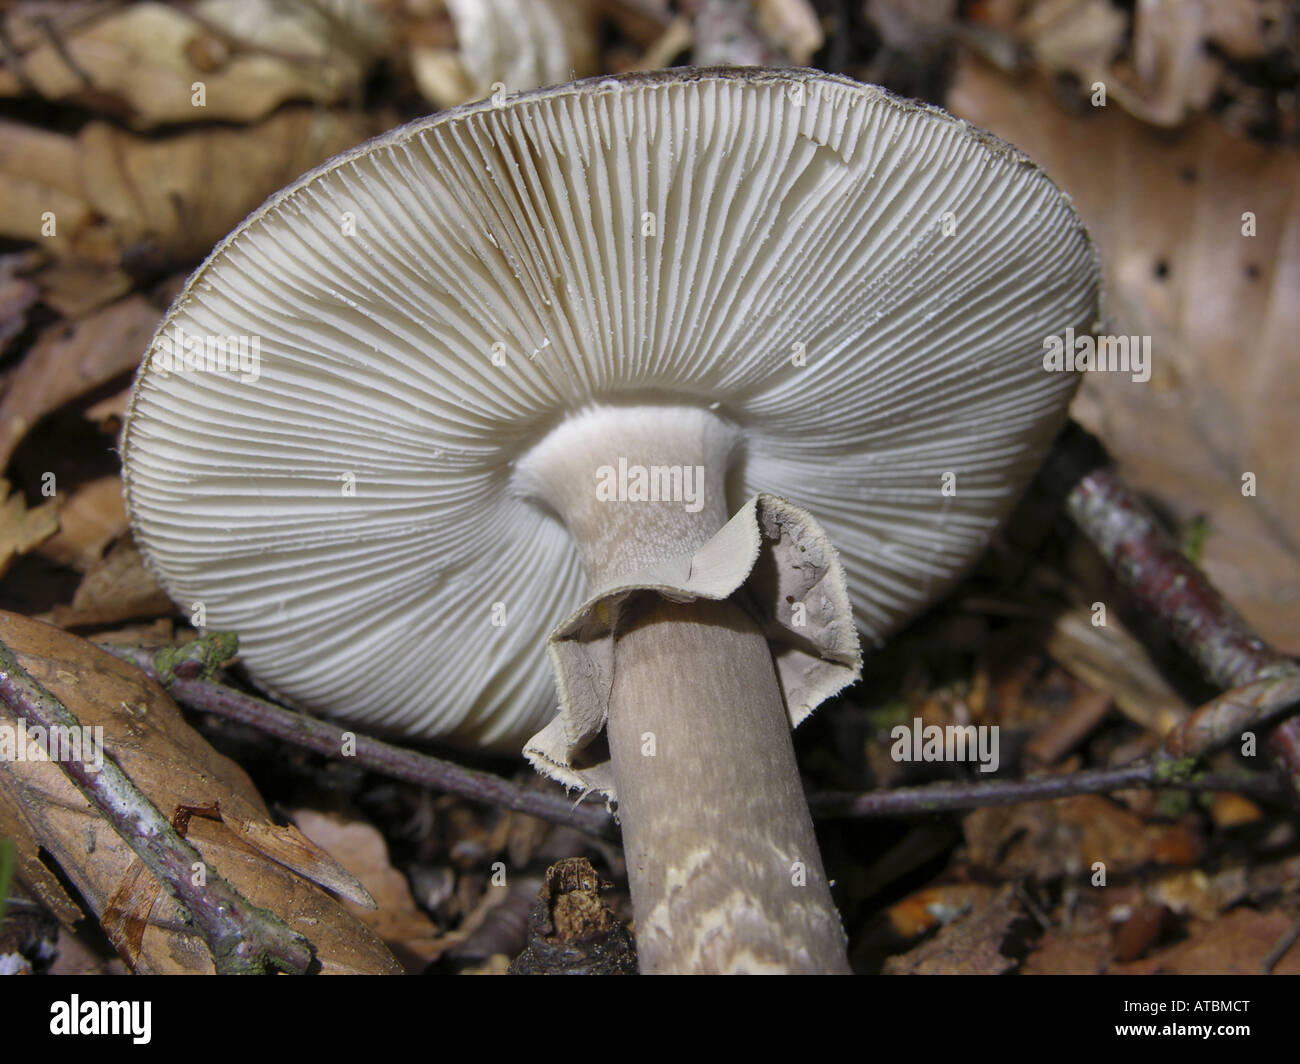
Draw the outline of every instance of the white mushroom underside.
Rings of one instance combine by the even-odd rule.
[[[710,403],[747,433],[734,507],[759,490],[784,495],[814,513],[840,551],[862,633],[878,642],[958,577],[1009,510],[1062,417],[1075,377],[1042,370],[1043,337],[1092,326],[1097,299],[1093,253],[1069,204],[1032,164],[952,119],[836,78],[788,71],[761,76],[658,77],[461,109],[393,132],[361,153],[332,162],[253,216],[200,269],[158,335],[244,335],[260,341],[260,376],[158,371],[157,342],[142,373],[125,434],[127,497],[148,560],[183,608],[202,601],[208,626],[238,631],[245,659],[261,683],[300,704],[419,736],[449,735],[515,749],[554,712],[554,688],[543,648],[549,632],[587,593],[568,531],[510,490],[511,463],[571,411],[600,402]],[[940,493],[943,473],[956,473],[957,494]]]

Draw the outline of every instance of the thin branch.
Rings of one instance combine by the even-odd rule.
[[[1157,757],[1165,759],[1198,758],[1208,751],[1240,738],[1246,733],[1267,727],[1277,718],[1294,711],[1300,700],[1300,674],[1284,674],[1252,682],[1223,693],[1198,709],[1166,735]]]
[[[219,974],[251,974],[276,970],[292,973],[304,973],[313,962],[313,949],[306,939],[287,926],[275,914],[251,904],[203,860],[199,852],[176,832],[171,823],[134,784],[106,752],[99,766],[71,757],[57,761],[62,770],[181,906],[208,945]],[[55,729],[79,729],[80,723],[61,701],[29,675],[8,647],[0,642],[0,699],[27,727],[43,729],[47,737]],[[194,867],[204,868],[204,885],[195,885]]]
[[[601,838],[617,837],[611,814],[598,804],[577,804],[563,794],[532,790],[496,775],[386,743],[230,688],[211,678],[214,666],[234,654],[233,636],[218,633],[178,648],[164,647],[160,651],[104,644],[104,649],[132,663],[169,690],[176,699],[191,708],[210,712],[241,722],[267,734],[335,759],[342,758],[382,775],[516,811],[575,828]]]
[[[1161,766],[1151,761],[1119,768],[1090,770],[1059,776],[980,782],[945,783],[856,794],[825,792],[808,798],[813,815],[820,819],[907,816],[1057,799],[1086,794],[1107,794],[1120,790],[1171,789],[1194,791],[1231,791],[1276,800],[1286,797],[1286,790],[1274,776],[1249,772],[1197,773],[1185,777],[1162,772]]]
[[[1014,780],[949,783],[858,794],[827,793],[809,797],[813,815],[828,819],[931,813],[1134,789],[1175,789],[1193,791],[1231,791],[1284,802],[1290,798],[1290,790],[1276,775],[1256,772],[1197,772],[1196,763],[1205,754],[1239,737],[1243,731],[1263,728],[1279,716],[1295,710],[1300,699],[1300,676],[1287,675],[1258,681],[1227,692],[1206,703],[1169,734],[1151,759],[1119,768],[1090,770],[1065,775]]]
[[[1288,931],[1283,934],[1261,963],[1261,974],[1271,975],[1277,965],[1300,939],[1300,921],[1297,921]]]
[[[1072,422],[1059,438],[1041,478],[1044,483],[1066,492],[1064,507],[1141,606],[1159,622],[1213,683],[1222,688],[1240,688],[1262,678],[1300,675],[1300,664],[1270,647],[1220,594],[1156,520],[1148,508],[1115,474],[1100,443]],[[1296,801],[1300,802],[1300,718],[1276,726],[1266,742],[1270,755],[1284,774]]]
[[[1132,789],[1179,789],[1193,791],[1235,791],[1267,800],[1285,800],[1287,791],[1272,774],[1248,772],[1196,772],[1195,761],[1202,754],[1237,737],[1243,729],[1262,727],[1300,698],[1300,680],[1284,676],[1225,693],[1199,709],[1151,760],[1135,765],[1049,777],[933,785],[856,794],[827,792],[808,797],[814,816],[826,819],[914,815]],[[104,647],[159,680],[185,705],[236,720],[281,739],[331,757],[341,758],[349,735],[356,748],[348,758],[379,774],[519,811],[608,839],[617,834],[612,817],[598,805],[576,805],[562,796],[527,790],[511,781],[359,735],[224,686],[210,677],[234,652],[233,636],[215,633],[186,645],[155,650],[109,645]]]

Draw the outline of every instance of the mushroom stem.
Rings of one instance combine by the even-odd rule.
[[[766,640],[744,610],[732,600],[673,603],[648,593],[630,618],[621,616],[607,734],[615,773],[641,970],[648,973],[761,972],[848,973],[844,934],[830,894],[796,764],[789,723]]]
[[[736,599],[671,602],[648,590],[623,601],[617,620],[607,728],[636,922],[642,972],[848,972],[844,935],[823,870],[793,752],[790,722],[766,638]],[[561,425],[532,449],[518,467],[516,488],[553,509],[570,529],[595,592],[635,584],[635,572],[668,559],[688,558],[727,521],[726,476],[740,431],[706,409],[667,407],[594,408]],[[642,470],[659,489],[644,499]],[[681,499],[666,488],[682,485]]]

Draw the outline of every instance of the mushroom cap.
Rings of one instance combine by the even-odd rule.
[[[402,127],[330,161],[269,200],[213,251],[168,312],[141,367],[123,433],[124,481],[135,534],[154,573],[183,608],[202,602],[208,626],[238,632],[245,664],[263,687],[298,705],[406,735],[516,750],[555,710],[545,637],[587,594],[577,549],[557,518],[512,491],[512,463],[569,415],[596,405],[664,403],[706,406],[744,432],[743,452],[728,484],[731,510],[759,490],[787,496],[815,514],[839,550],[861,633],[877,643],[950,587],[1006,517],[1060,427],[1079,376],[1044,369],[1044,338],[1090,329],[1098,314],[1099,274],[1094,250],[1067,197],[1022,153],[944,112],[820,71],[728,68],[597,79],[447,111]],[[245,344],[245,372],[185,364],[179,351],[218,337]]]

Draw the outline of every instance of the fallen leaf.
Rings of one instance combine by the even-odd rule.
[[[412,54],[413,73],[420,91],[437,107],[444,108],[486,97],[496,91],[495,85],[512,94],[596,74],[598,65],[594,7],[590,0],[446,0],[457,38],[456,49],[417,47]]]
[[[249,122],[259,120],[287,100],[307,100],[322,104],[339,102],[357,89],[372,58],[382,49],[383,28],[365,0],[335,0],[330,5],[274,0],[203,0],[184,9],[160,3],[143,2],[116,9],[101,9],[90,17],[41,20],[23,4],[6,13],[4,27],[10,60],[0,71],[0,96],[19,96],[33,90],[50,100],[107,112],[140,128],[199,120]]]
[[[1263,812],[1257,804],[1244,796],[1229,792],[1216,792],[1211,799],[1210,812],[1216,826],[1222,828],[1230,828],[1258,822],[1263,816]]]
[[[1103,929],[1095,929],[1083,934],[1066,933],[1056,928],[1048,928],[1022,963],[1021,973],[1027,975],[1097,975],[1104,972],[1111,960],[1112,938],[1109,932]]]
[[[1034,5],[1015,27],[1016,34],[1039,65],[1049,72],[1070,72],[1086,85],[1106,76],[1112,62],[1125,43],[1129,29],[1129,17],[1106,0],[1065,0],[1061,2]]]
[[[924,888],[891,905],[884,913],[893,933],[903,940],[913,939],[942,925],[950,923],[973,910],[977,904],[984,905],[996,889],[986,884],[963,883]]]
[[[1196,923],[1189,930],[1185,940],[1132,963],[1112,965],[1110,971],[1116,974],[1154,974],[1257,975],[1262,973],[1262,964],[1285,934],[1295,926],[1296,916],[1281,909],[1263,913],[1243,907],[1207,923]],[[1300,942],[1287,952],[1273,969],[1275,975],[1300,975]]]
[[[85,572],[98,563],[107,545],[126,531],[129,524],[123,500],[121,478],[115,475],[95,479],[76,488],[68,499],[58,507],[60,529],[37,548],[42,555],[59,564]]]
[[[1204,851],[1203,839],[1183,824],[1146,823],[1134,813],[1099,795],[1082,795],[1051,802],[1024,803],[1016,806],[992,806],[975,810],[962,819],[970,863],[1005,879],[1030,879],[1043,882],[1090,872],[1095,862],[1103,862],[1108,879],[1152,865],[1185,866],[1198,862]]]
[[[1107,288],[1105,334],[1151,338],[1151,378],[1142,384],[1129,373],[1089,373],[1071,412],[1108,446],[1126,480],[1184,521],[1209,514],[1202,564],[1212,580],[1268,641],[1288,652],[1300,651],[1300,467],[1295,460],[1295,411],[1300,405],[1300,375],[1295,372],[1295,337],[1300,334],[1300,255],[1300,168],[1295,151],[1269,148],[1233,137],[1211,118],[1163,138],[1115,107],[1095,108],[1087,118],[1065,115],[1042,85],[1014,83],[973,60],[962,62],[947,103],[956,114],[1005,138],[1030,155],[1072,197],[1100,250]]]
[[[1223,74],[1222,64],[1206,50],[1205,45],[1212,25],[1208,10],[1212,5],[1195,0],[1148,0],[1137,7],[1134,18],[1131,68],[1134,76],[1131,85],[1123,77],[1112,79],[1111,91],[1126,109],[1139,118],[1158,125],[1175,126],[1208,106]]]
[[[26,312],[39,297],[39,289],[32,281],[14,274],[9,266],[10,259],[0,259],[0,353],[4,352],[10,340],[21,332],[26,324]]]
[[[16,239],[42,242],[57,255],[67,246],[69,235],[93,224],[93,211],[82,190],[77,143],[73,137],[9,121],[0,121],[0,233]]]
[[[458,940],[444,936],[425,913],[416,907],[405,876],[392,867],[384,837],[369,823],[309,809],[297,809],[290,815],[304,835],[327,852],[362,883],[375,900],[375,906],[369,910],[352,907],[353,913],[381,938],[412,974],[419,973]]]
[[[758,25],[764,36],[780,47],[794,65],[800,67],[809,66],[813,55],[825,44],[825,36],[817,14],[809,0],[756,0]]]
[[[1145,899],[1123,913],[1123,919],[1116,920],[1112,928],[1113,950],[1116,961],[1125,962],[1136,960],[1150,950],[1169,930],[1171,922],[1169,910],[1157,902]]]
[[[133,389],[129,386],[84,408],[82,412],[85,419],[95,425],[100,431],[116,440],[120,436],[121,428]]]
[[[0,406],[0,468],[5,466],[20,441],[40,419],[67,402],[135,369],[148,345],[162,315],[142,297],[137,295],[122,300],[81,321],[60,323],[45,330],[10,378]]]
[[[1009,884],[992,897],[979,899],[967,913],[944,925],[935,935],[907,953],[890,958],[884,963],[883,974],[1000,974],[1016,967],[1016,961],[1003,955],[1000,950],[1012,925],[1022,915],[1015,904],[1013,888]]]
[[[12,122],[0,122],[0,235],[38,242],[54,256],[95,269],[80,280],[91,291],[79,293],[67,275],[50,284],[72,306],[102,297],[101,286],[122,284],[116,269],[154,274],[195,263],[263,200],[322,161],[376,133],[374,116],[327,112],[297,107],[283,110],[247,129],[207,128],[151,137],[129,133],[105,122],[89,122],[74,136],[50,133]]]
[[[58,605],[54,608],[51,619],[58,627],[95,626],[143,616],[172,613],[175,607],[168,596],[147,569],[132,536],[128,533],[119,539],[105,557],[93,564],[78,587],[70,606]]]
[[[220,819],[191,815],[186,836],[213,868],[254,904],[273,911],[312,942],[325,973],[396,972],[399,968],[382,943],[321,888],[259,850],[268,835],[281,837],[280,854],[291,848],[298,868],[330,883],[348,883],[348,874],[290,826],[276,827],[248,777],[186,724],[173,701],[139,671],[102,650],[66,632],[14,614],[0,613],[0,637],[39,684],[58,697],[85,727],[102,728],[103,749],[165,816],[183,809],[219,810]],[[11,759],[0,762],[0,834],[14,839],[19,851],[18,877],[41,898],[52,898],[62,919],[68,919],[71,900],[50,889],[49,876],[36,872],[42,851],[51,857],[90,906],[133,969],[142,973],[212,972],[213,964],[204,942],[185,921],[175,902],[163,893],[126,843],[103,821],[54,762]],[[18,721],[8,709],[0,709],[0,726],[14,730]]]
[[[1054,618],[1046,642],[1047,650],[1056,661],[1094,690],[1110,695],[1119,709],[1131,720],[1161,737],[1188,715],[1190,708],[1154,665],[1146,648],[1112,615],[1104,626],[1092,624],[1092,610],[1066,610]]]
[[[40,290],[41,301],[65,319],[83,318],[107,305],[128,295],[134,287],[133,279],[118,266],[110,264],[103,265],[82,263],[72,259],[53,262],[33,276]]]
[[[28,509],[22,495],[18,492],[10,496],[8,482],[0,479],[0,498],[5,499],[0,505],[0,576],[4,573],[15,558],[37,547],[57,532],[59,527],[57,503],[52,500],[42,504],[34,509]]]
[[[97,632],[94,637],[94,642],[103,645],[111,644],[143,647],[153,649],[169,645],[183,645],[197,636],[193,629],[184,628],[177,632],[177,624],[169,617],[163,617],[149,622],[125,625],[106,631]]]

